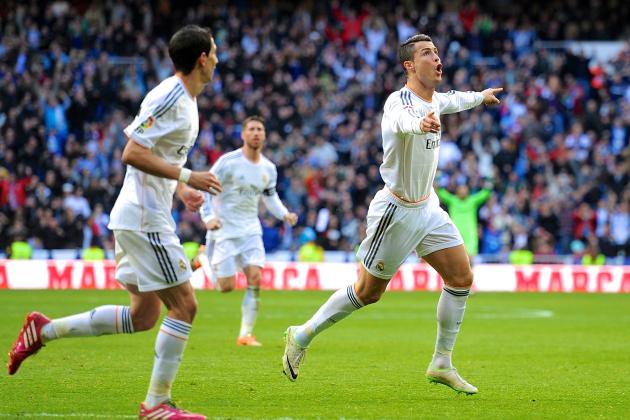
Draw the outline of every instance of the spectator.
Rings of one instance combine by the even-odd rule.
[[[600,253],[598,242],[596,237],[592,236],[588,241],[582,261],[582,265],[595,265],[600,266],[605,264],[606,259],[604,254]]]
[[[448,208],[449,214],[462,236],[466,250],[470,256],[474,256],[478,254],[479,238],[478,232],[479,228],[477,214],[479,207],[484,204],[491,194],[490,184],[476,193],[469,195],[469,190],[467,185],[459,185],[456,189],[456,194],[454,195],[447,190],[443,188],[438,189],[437,193],[440,199]]]
[[[16,240],[11,244],[9,254],[9,259],[17,259],[24,260],[31,259],[32,255],[32,248],[30,244],[22,240]]]
[[[317,235],[313,229],[307,226],[300,235],[300,242],[301,244],[298,255],[298,260],[302,262],[324,262],[324,249],[316,242]]]
[[[625,255],[630,255],[629,248],[630,250],[630,221],[629,202],[624,200],[616,206],[611,216],[610,225],[612,236],[615,243],[620,248],[625,250]]]
[[[281,233],[278,219],[270,215],[266,215],[261,219],[262,231],[262,236],[264,247],[266,252],[273,252],[279,249],[281,245],[282,241]]]
[[[65,183],[62,188],[64,195],[63,204],[64,208],[72,210],[73,213],[86,219],[90,216],[91,212],[89,204],[87,200],[83,195],[83,190],[79,187],[76,192],[72,184],[68,183]]]
[[[105,259],[105,253],[103,249],[98,245],[98,241],[95,237],[91,243],[89,247],[84,249],[82,252],[82,259],[85,261],[101,261]]]

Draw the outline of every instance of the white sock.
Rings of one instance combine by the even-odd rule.
[[[332,295],[306,323],[298,327],[294,336],[295,340],[300,346],[307,347],[315,336],[337,322],[343,319],[356,310],[364,306],[355,293],[353,284],[338,290]]]
[[[437,336],[434,355],[432,361],[432,366],[439,369],[452,367],[451,360],[451,356],[455,341],[463,319],[467,300],[470,290],[469,288],[456,288],[444,286],[437,307]]]
[[[192,325],[185,322],[168,317],[165,317],[158,333],[155,345],[155,352],[154,365],[147,395],[145,401],[145,406],[152,408],[171,399],[171,388],[180,364],[181,360],[190,332]]]
[[[252,334],[255,323],[256,322],[259,304],[259,300],[260,288],[255,286],[248,286],[244,295],[241,308],[242,314],[242,319],[240,332],[239,336],[241,337]]]
[[[44,342],[50,341],[58,338],[69,337],[74,337],[97,336],[106,334],[133,333],[134,331],[130,313],[127,306],[106,305],[98,307],[90,311],[66,317],[53,320],[42,328],[41,334]]]

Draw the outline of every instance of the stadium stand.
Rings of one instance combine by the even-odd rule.
[[[219,49],[218,75],[199,100],[201,126],[197,145],[188,162],[196,170],[206,169],[224,152],[239,146],[240,121],[252,112],[267,119],[267,155],[278,164],[280,196],[301,219],[293,231],[269,218],[264,218],[267,251],[298,251],[302,230],[312,227],[322,248],[350,253],[364,236],[366,207],[380,184],[380,114],[385,97],[402,84],[402,71],[396,61],[396,44],[418,31],[432,35],[446,68],[443,90],[477,90],[494,85],[506,88],[500,108],[477,110],[444,118],[438,185],[454,192],[457,185],[467,184],[473,193],[491,179],[494,193],[479,211],[480,257],[486,261],[507,261],[511,250],[531,250],[536,261],[553,262],[559,254],[582,260],[571,252],[576,241],[615,263],[630,255],[630,45],[619,40],[629,39],[630,6],[592,0],[589,7],[567,7],[567,2],[553,0],[523,5],[500,1],[480,1],[458,11],[448,3],[431,1],[421,8],[408,8],[408,2],[351,8],[335,2],[276,2],[276,8],[240,1],[210,5],[186,0],[151,2],[133,1],[5,1],[0,9],[0,248],[9,253],[13,242],[28,241],[35,256],[73,257],[92,244],[112,251],[114,238],[105,225],[124,176],[121,153],[125,140],[122,130],[137,111],[143,94],[171,72],[165,44],[174,29],[187,22],[211,26]],[[182,241],[202,242],[205,233],[198,215],[189,213],[178,203],[173,211]],[[607,59],[591,59],[559,42],[565,40],[618,41]]]

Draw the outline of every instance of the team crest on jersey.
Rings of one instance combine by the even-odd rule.
[[[268,181],[268,176],[265,174],[262,175],[262,180],[265,185]]]
[[[381,260],[379,260],[376,265],[376,268],[377,270],[382,272],[383,271],[385,267],[384,266],[384,262]]]
[[[186,264],[184,260],[183,259],[179,259],[179,267],[182,272],[185,272],[186,270]]]

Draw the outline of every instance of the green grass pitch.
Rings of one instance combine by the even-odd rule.
[[[331,292],[264,291],[256,331],[263,348],[242,348],[234,345],[240,322],[241,291],[230,294],[199,291],[199,312],[172,395],[183,408],[204,413],[211,418],[297,418],[392,419],[415,418],[489,419],[630,418],[630,295],[576,294],[475,294],[469,299],[466,317],[455,348],[454,361],[462,375],[481,390],[477,396],[462,396],[443,386],[429,384],[423,376],[434,344],[436,293],[387,293],[381,302],[356,313],[318,337],[309,351],[297,382],[292,384],[281,374],[282,336],[287,325],[304,322]],[[134,418],[145,394],[153,360],[154,330],[138,334],[54,341],[25,362],[14,378],[0,372],[0,418]],[[102,304],[127,304],[125,291],[5,291],[0,291],[0,303],[4,314],[0,327],[0,348],[8,351],[22,324],[26,312],[37,309],[54,318],[87,310]]]

